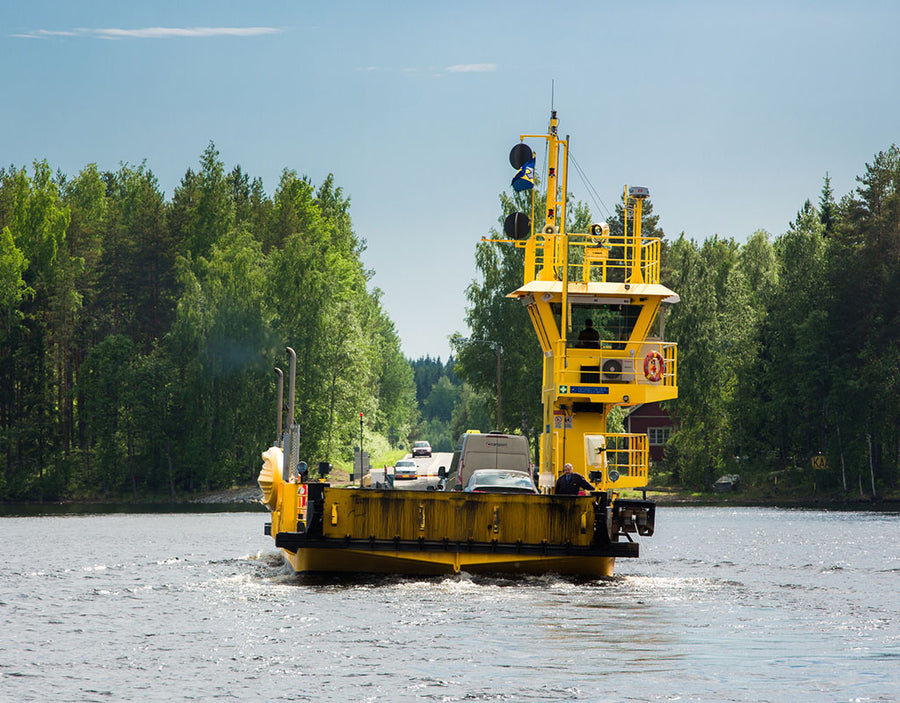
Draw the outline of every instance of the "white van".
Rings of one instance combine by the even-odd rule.
[[[468,483],[474,471],[486,469],[499,469],[520,472],[531,478],[530,448],[527,439],[523,436],[492,432],[484,434],[470,431],[460,436],[449,470],[439,470],[441,480],[437,489],[448,491],[461,491]]]

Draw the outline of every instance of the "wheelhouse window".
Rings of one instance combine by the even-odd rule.
[[[591,319],[594,327],[598,332],[602,341],[607,342],[628,342],[642,310],[642,305],[618,304],[582,304],[574,303],[570,305],[571,315],[569,322],[571,329],[568,340],[569,346],[577,346],[577,336],[579,331],[584,328],[586,319]],[[558,330],[562,324],[561,316],[562,308],[561,303],[551,303],[551,308]]]

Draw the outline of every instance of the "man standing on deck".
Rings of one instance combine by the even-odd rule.
[[[556,483],[554,494],[571,495],[578,495],[580,490],[593,491],[594,487],[585,479],[580,474],[574,473],[573,466],[570,462],[564,465],[564,472],[559,478]]]

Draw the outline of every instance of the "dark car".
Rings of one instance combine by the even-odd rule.
[[[531,476],[523,472],[500,469],[483,469],[474,471],[463,490],[467,492],[490,493],[512,493],[535,494],[539,493]]]
[[[432,457],[432,449],[428,441],[415,441],[411,451],[412,457],[423,456]]]

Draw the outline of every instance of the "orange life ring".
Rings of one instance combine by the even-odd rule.
[[[664,359],[660,353],[656,351],[651,351],[646,356],[644,360],[643,371],[646,378],[652,382],[657,382],[661,380],[665,372],[665,363]]]

